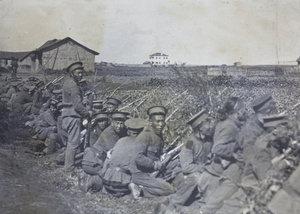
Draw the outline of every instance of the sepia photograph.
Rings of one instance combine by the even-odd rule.
[[[294,0],[154,0],[150,1],[142,0],[0,0],[0,214],[11,214],[207,214],[300,214],[300,0]]]

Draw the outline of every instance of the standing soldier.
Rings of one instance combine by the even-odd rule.
[[[142,191],[145,197],[151,197],[168,195],[174,193],[174,188],[167,182],[161,178],[156,178],[150,174],[158,170],[163,170],[164,166],[160,159],[163,151],[164,143],[162,136],[162,131],[165,125],[165,118],[167,113],[167,109],[162,106],[154,106],[149,108],[147,112],[150,122],[150,126],[146,126],[142,132],[138,135],[136,139],[137,145],[136,151],[137,151],[131,171],[132,171],[132,182],[137,185],[142,186]]]
[[[82,96],[80,88],[78,83],[82,78],[84,72],[84,68],[82,66],[82,62],[76,62],[68,66],[67,70],[70,74],[71,78],[67,79],[62,88],[63,104],[63,108],[62,112],[63,122],[62,127],[67,131],[68,135],[67,145],[65,157],[65,163],[64,167],[66,173],[70,173],[74,171],[75,167],[75,155],[76,151],[80,145],[80,135],[82,119],[91,117],[92,113],[87,110],[84,106],[82,102]]]
[[[15,77],[16,77],[16,75],[18,67],[18,59],[17,59],[13,57],[12,58],[11,64],[12,68],[12,75],[10,76]]]

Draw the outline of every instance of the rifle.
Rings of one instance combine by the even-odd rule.
[[[90,136],[92,123],[92,119],[90,117],[88,123],[87,127],[87,131],[86,135],[84,148],[90,147]],[[95,91],[95,84],[97,76],[97,72],[98,70],[96,69],[94,77],[93,89],[90,97],[89,104],[89,111],[92,111],[93,109],[93,102]]]
[[[279,115],[284,115],[290,111],[295,109],[296,108],[300,105],[300,102],[296,104],[289,109],[286,110],[280,113]]]
[[[62,75],[49,82],[44,86],[44,89],[46,89],[52,84],[56,84],[57,83],[64,78],[64,75]]]
[[[125,106],[124,106],[121,108],[119,108],[119,111],[124,109],[128,107],[138,101],[144,99],[146,100],[151,94],[152,96],[152,92],[153,93],[161,86],[159,86],[153,90],[149,93],[142,97],[137,99],[130,103]]]
[[[160,161],[161,161],[163,165],[162,169],[159,170],[152,173],[153,178],[154,177],[157,177],[163,170],[164,172],[164,170],[169,162],[181,151],[181,147],[185,144],[183,143],[179,145],[173,149],[169,151],[163,155],[161,156]]]
[[[127,83],[130,79],[127,80],[121,84],[121,85],[114,89],[114,91],[107,97],[112,97],[117,90]]]

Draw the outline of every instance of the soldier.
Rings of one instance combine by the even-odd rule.
[[[105,112],[99,112],[94,115],[94,119],[92,119],[91,133],[90,136],[90,146],[93,146],[96,142],[98,138],[99,138],[101,134],[108,126],[108,116],[109,114]]]
[[[119,106],[119,104],[120,106],[122,102],[119,100],[113,97],[108,97],[105,105],[107,113],[108,112],[113,112],[117,111],[117,110]]]
[[[93,100],[93,113],[96,114],[102,112],[103,106],[103,101],[101,100]]]
[[[27,84],[21,84],[23,85],[19,85],[18,89],[19,91],[15,94],[14,95],[16,96],[12,96],[10,100],[8,101],[8,105],[14,112],[18,112],[23,114],[26,112],[27,108],[31,106],[32,104],[32,98],[29,93],[29,90],[31,90],[33,86],[31,86]]]
[[[11,64],[12,68],[12,72],[11,76],[14,77],[16,77],[16,75],[18,67],[18,59],[17,59],[13,57],[12,56]]]
[[[35,123],[34,127],[37,133],[38,134],[33,137],[35,138],[43,141],[53,133],[57,133],[57,123],[55,115],[57,108],[58,101],[53,99],[52,98],[51,104],[49,109],[43,112],[35,119]]]
[[[111,125],[106,128],[101,134],[94,145],[85,149],[82,164],[83,170],[88,174],[93,175],[97,175],[103,167],[104,162],[107,156],[109,151],[114,147],[118,140],[126,135],[126,131],[124,123],[126,120],[129,113],[125,112],[114,112],[112,115],[112,121]]]
[[[266,94],[261,96],[256,99],[250,104],[255,114],[250,117],[242,128],[240,133],[239,144],[243,150],[243,160],[245,164],[242,175],[242,180],[241,182],[245,188],[255,185],[256,179],[252,176],[256,176],[252,172],[252,166],[251,157],[254,152],[253,145],[258,137],[264,134],[265,130],[263,123],[263,118],[270,115],[277,113],[277,109],[274,101],[271,94]],[[247,205],[247,197],[243,189],[239,187],[238,191],[225,201],[223,207],[218,212],[225,212],[238,213],[243,205]]]
[[[128,136],[123,138],[119,139],[115,146],[113,147],[111,157],[105,161],[106,168],[104,174],[103,179],[103,183],[105,187],[109,192],[116,193],[119,195],[127,194],[130,190],[132,194],[133,198],[138,198],[140,194],[140,190],[139,190],[138,186],[131,182],[131,176],[130,167],[132,163],[132,158],[136,152],[135,153],[136,145],[135,138],[143,129],[146,124],[146,120],[139,118],[132,118],[125,121],[125,125],[127,129]]]
[[[213,141],[212,139],[216,123],[206,112],[204,109],[191,118],[187,123],[193,129],[193,133],[190,135],[180,153],[180,160],[182,171],[182,173],[177,176],[174,183],[178,183],[179,186],[175,185],[177,190],[175,194],[171,197],[168,209],[172,211],[176,206],[180,205],[184,205],[190,198],[193,192],[197,186],[197,180],[204,170],[204,166],[209,160],[211,149],[213,145]]]
[[[214,160],[210,165],[206,167],[206,171],[211,174],[219,176],[219,185],[215,191],[206,194],[205,205],[200,209],[205,213],[214,213],[222,207],[224,201],[239,189],[237,183],[240,182],[242,172],[243,162],[241,158],[241,151],[238,142],[240,130],[241,127],[246,118],[245,104],[240,98],[234,97],[230,97],[225,104],[224,110],[228,116],[224,121],[221,121],[217,124],[213,138],[214,144],[212,148],[212,153],[214,156]],[[208,185],[210,177],[202,175],[199,180],[198,187],[200,192],[205,190],[210,184]]]
[[[84,106],[82,102],[82,96],[80,88],[78,85],[78,83],[82,78],[84,72],[84,68],[82,66],[82,62],[76,62],[68,66],[67,70],[70,74],[71,78],[65,81],[62,89],[63,103],[63,108],[62,112],[63,122],[62,127],[67,131],[68,135],[67,145],[65,157],[65,162],[64,166],[65,172],[70,173],[74,171],[75,167],[75,162],[74,160],[76,151],[80,145],[80,137],[82,118],[89,118],[92,116],[92,112],[89,112]]]
[[[160,155],[161,157],[164,145],[162,137],[162,131],[165,125],[165,118],[167,113],[167,109],[162,106],[154,106],[149,108],[147,112],[150,121],[150,125],[145,127],[143,131],[138,135],[136,139],[137,145],[136,154],[134,158],[134,163],[131,168],[132,176],[132,182],[142,187],[142,191],[145,197],[151,197],[168,195],[174,193],[174,188],[167,182],[161,178],[156,178],[149,174],[157,170],[161,170],[164,168],[163,164],[160,160]]]
[[[274,115],[276,116],[271,116],[263,118],[264,122],[264,127],[267,131],[267,133],[259,137],[254,143],[253,148],[254,153],[252,153],[250,161],[251,162],[252,170],[256,183],[252,182],[251,185],[246,187],[252,188],[259,187],[261,183],[266,177],[269,172],[270,175],[270,170],[280,165],[272,164],[272,159],[282,154],[284,149],[285,151],[289,144],[290,140],[293,135],[293,133],[289,126],[289,124],[284,115]],[[272,173],[278,174],[273,171]]]
[[[262,118],[268,116],[272,115],[277,113],[277,110],[275,102],[271,94],[266,94],[256,99],[250,104],[255,114],[254,114],[248,119],[243,127],[242,126],[241,132],[241,136],[239,140],[240,147],[243,148],[248,144],[251,143],[253,144],[257,137],[261,135],[264,131],[263,126],[263,122]]]

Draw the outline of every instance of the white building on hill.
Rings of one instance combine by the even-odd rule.
[[[151,62],[152,66],[168,66],[170,63],[169,56],[165,54],[161,53],[155,53],[149,56],[149,61]]]

